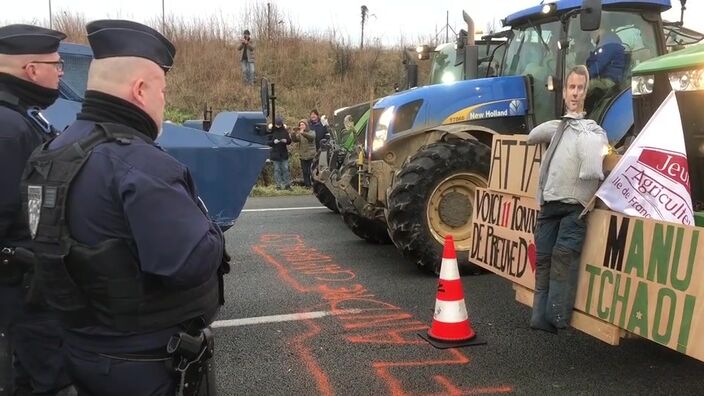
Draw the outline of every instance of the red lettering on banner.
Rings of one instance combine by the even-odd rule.
[[[673,181],[684,186],[690,192],[690,184],[687,157],[679,153],[650,148],[644,148],[639,156],[638,161],[657,171],[664,176]]]

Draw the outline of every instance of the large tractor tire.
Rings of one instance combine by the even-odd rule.
[[[338,202],[340,213],[346,226],[358,237],[370,243],[377,244],[390,244],[391,240],[388,233],[386,225],[383,221],[371,219],[361,216],[351,202]],[[356,186],[358,182],[356,159],[354,155],[350,155],[341,169],[339,173],[341,179],[345,178],[349,178],[351,186]]]
[[[403,255],[413,261],[420,268],[430,272],[439,273],[445,235],[452,235],[459,259],[467,260],[472,240],[472,219],[476,187],[486,187],[490,164],[490,148],[478,141],[456,139],[448,142],[441,141],[426,146],[410,157],[396,176],[387,196],[387,221],[392,241],[401,251]]]
[[[312,182],[312,186],[313,192],[317,199],[326,207],[335,213],[339,213],[338,208],[335,197],[325,184],[313,178]],[[319,157],[323,151],[319,150],[313,160],[312,165],[312,172],[313,174],[317,172],[319,161]]]

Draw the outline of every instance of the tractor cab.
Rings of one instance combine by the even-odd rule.
[[[429,85],[447,83],[464,80],[466,79],[464,62],[461,45],[463,41],[461,36],[456,43],[444,43],[437,46],[433,52],[431,68],[430,72]],[[503,51],[505,48],[506,40],[497,38],[487,38],[475,41],[478,51],[479,56],[478,61],[478,71],[477,76],[480,78],[497,76],[500,68],[500,61],[503,56]]]
[[[565,112],[560,88],[567,72],[576,65],[586,65],[591,74],[586,103],[587,116],[605,126],[612,144],[622,139],[633,119],[607,121],[607,117],[624,118],[611,112],[621,110],[620,101],[627,107],[630,102],[630,78],[633,67],[650,58],[666,53],[666,47],[663,37],[663,26],[660,13],[670,8],[670,0],[654,0],[634,2],[612,0],[592,1],[563,0],[558,2],[544,4],[510,15],[502,22],[511,28],[511,38],[502,63],[501,74],[505,76],[514,75],[528,75],[532,82],[534,118],[537,124],[560,116]]]

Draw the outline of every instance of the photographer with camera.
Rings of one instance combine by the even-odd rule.
[[[255,60],[254,51],[255,48],[251,38],[249,30],[244,30],[243,35],[238,46],[238,51],[242,51],[241,62],[241,68],[243,76],[243,79],[246,84],[253,85],[255,77],[254,78],[255,68],[254,64]]]

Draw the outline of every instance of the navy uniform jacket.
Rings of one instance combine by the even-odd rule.
[[[321,140],[329,138],[329,133],[328,128],[319,121],[317,123],[313,123],[311,120],[310,125],[310,129],[315,132],[315,143],[316,149],[319,149]]]
[[[217,225],[212,222],[199,204],[199,199],[188,169],[153,143],[136,136],[130,144],[107,143],[97,146],[73,182],[67,201],[67,221],[72,237],[81,244],[95,245],[112,238],[125,239],[139,259],[142,272],[154,275],[163,281],[164,288],[189,288],[203,283],[211,277],[221,263],[224,246],[223,236]],[[175,329],[166,329],[149,334],[127,335],[102,327],[68,330],[65,340],[74,347],[103,352],[129,352],[144,351],[165,346]],[[92,121],[78,120],[51,143],[50,148],[57,148],[71,143],[89,135],[95,125]]]
[[[607,78],[618,84],[623,80],[626,69],[626,56],[624,47],[619,37],[615,33],[607,32],[600,40],[599,46],[593,51],[590,54],[586,61],[591,79]]]
[[[29,238],[26,222],[18,222],[21,206],[20,187],[21,177],[26,163],[30,155],[35,148],[42,144],[45,138],[42,134],[26,117],[13,109],[6,107],[0,101],[0,245],[17,246],[19,242]]]

